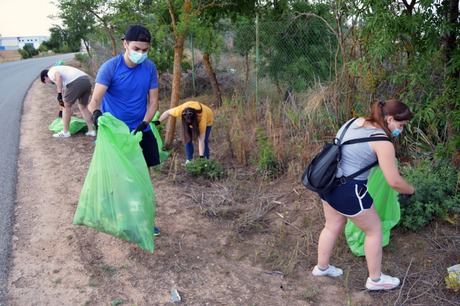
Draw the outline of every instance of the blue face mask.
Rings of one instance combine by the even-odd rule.
[[[400,136],[401,132],[401,130],[396,128],[397,129],[392,130],[392,135],[393,137],[397,137]]]
[[[147,57],[147,53],[132,51],[131,49],[129,52],[129,58],[133,63],[138,64],[142,63]]]

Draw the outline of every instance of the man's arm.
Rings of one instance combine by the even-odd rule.
[[[62,93],[62,80],[61,75],[57,70],[54,75],[55,79],[56,89],[57,87],[57,93]]]
[[[147,110],[145,115],[143,121],[148,122],[150,122],[155,114],[159,107],[158,96],[158,88],[154,88],[156,89],[151,89],[149,90],[148,101]]]
[[[93,92],[90,103],[89,102],[88,109],[91,111],[89,112],[94,112],[94,110],[99,109],[102,101],[102,99],[107,90],[108,87],[104,85],[97,83],[96,82]]]

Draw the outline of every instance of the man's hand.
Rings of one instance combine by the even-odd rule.
[[[64,107],[64,101],[63,103],[62,93],[58,93],[57,96],[57,100],[60,106]]]
[[[98,109],[97,109],[93,111],[92,118],[93,123],[95,128],[97,129],[98,127],[98,119],[101,115],[102,117],[102,112]]]
[[[136,132],[141,132],[145,130],[148,126],[148,123],[146,121],[142,121],[136,128],[134,131],[134,134],[138,133]]]
[[[153,121],[151,122],[156,126],[160,125],[162,123],[158,120]]]

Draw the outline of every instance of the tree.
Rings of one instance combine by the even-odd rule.
[[[255,29],[253,21],[247,17],[242,16],[236,19],[235,26],[235,35],[234,42],[235,48],[239,53],[239,54],[245,58],[245,86],[248,86],[250,70],[249,55],[255,44]]]
[[[74,36],[66,29],[56,25],[55,25],[49,29],[51,34],[49,39],[42,44],[49,50],[51,50],[56,53],[75,52],[79,50],[80,46],[80,39]]]
[[[223,37],[216,31],[215,26],[211,21],[205,19],[205,20],[194,26],[192,32],[193,37],[195,37],[196,46],[203,51],[203,63],[212,87],[215,99],[215,106],[222,106],[222,100],[220,88],[211,60],[211,54],[219,55],[220,51],[223,44]]]
[[[119,2],[116,0],[58,0],[58,6],[61,12],[60,14],[69,22],[75,32],[81,35],[87,35],[91,30],[90,23],[100,27],[105,31],[111,43],[113,57],[117,54],[115,34],[115,26],[113,22],[113,13]],[[78,24],[78,18],[82,19],[82,28]]]
[[[88,35],[94,31],[94,27],[95,23],[94,16],[90,14],[84,14],[79,10],[75,9],[74,5],[74,1],[59,1],[58,4],[59,12],[58,16],[62,19],[63,23],[66,27],[71,35],[81,40],[83,43],[87,52],[88,56],[92,57],[91,56],[89,45]]]

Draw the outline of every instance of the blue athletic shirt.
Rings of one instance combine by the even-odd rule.
[[[125,123],[132,131],[142,122],[147,110],[147,101],[149,90],[158,88],[157,70],[155,64],[148,59],[132,68],[128,67],[124,60],[123,54],[119,54],[105,62],[100,68],[97,74],[96,83],[104,85],[108,87],[102,101],[102,112],[108,112]],[[150,127],[144,130],[149,131]]]

